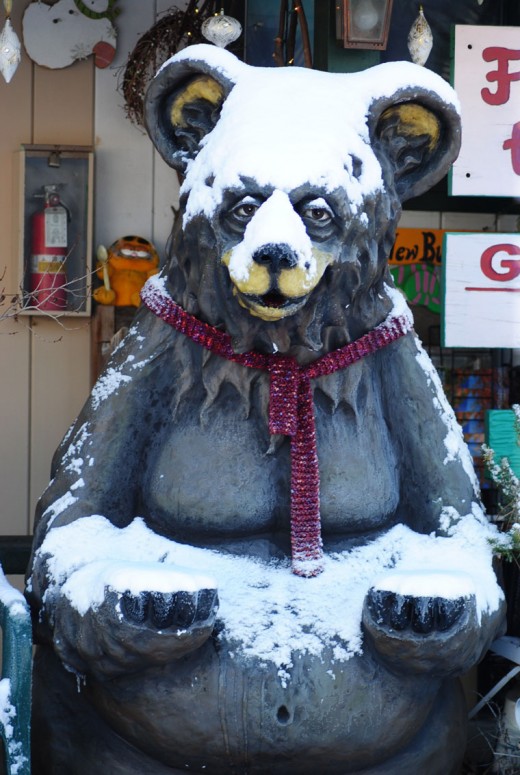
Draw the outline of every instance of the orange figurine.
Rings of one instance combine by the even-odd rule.
[[[142,237],[131,235],[118,239],[107,249],[101,244],[97,250],[97,276],[103,281],[103,285],[93,292],[93,297],[96,302],[106,305],[140,307],[140,290],[146,280],[159,271],[159,257],[155,248],[152,243]]]

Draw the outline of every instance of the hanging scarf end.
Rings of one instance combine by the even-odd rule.
[[[293,556],[292,563],[292,572],[296,575],[305,578],[312,578],[321,574],[324,570],[323,563],[323,555],[320,551],[320,555],[311,559],[307,557],[298,558]]]

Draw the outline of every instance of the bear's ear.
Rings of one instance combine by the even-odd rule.
[[[227,76],[212,68],[204,61],[183,60],[166,64],[152,81],[145,98],[144,115],[146,129],[159,153],[168,164],[179,171],[184,172],[189,161],[195,157],[200,149],[201,140],[213,129],[218,120],[223,103],[234,85]]]
[[[395,186],[401,201],[424,193],[443,177],[457,156],[460,146],[460,118],[454,106],[435,99],[433,95],[429,94],[425,99],[409,99],[381,106],[373,123],[372,140],[376,151],[383,152],[393,167]]]

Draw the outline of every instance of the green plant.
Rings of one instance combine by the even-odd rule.
[[[514,561],[520,566],[520,480],[513,470],[507,457],[503,457],[497,462],[494,450],[484,444],[482,448],[483,457],[486,467],[491,479],[498,491],[498,513],[492,518],[500,530],[499,536],[491,541],[495,553],[506,560]],[[520,446],[520,405],[516,404],[512,406],[515,418],[514,423],[517,442]]]

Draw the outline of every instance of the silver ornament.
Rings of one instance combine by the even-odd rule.
[[[239,21],[229,16],[224,15],[224,9],[221,9],[220,13],[213,16],[205,20],[201,27],[202,34],[205,38],[219,47],[225,48],[228,45],[236,40],[240,35],[243,30]]]
[[[433,37],[431,29],[424,15],[422,6],[420,6],[419,14],[417,18],[414,22],[409,32],[408,39],[408,48],[412,60],[415,64],[422,65],[426,63],[433,45]]]
[[[19,39],[12,26],[10,19],[8,17],[0,34],[0,70],[6,82],[9,83],[15,72],[21,60],[21,45]]]

